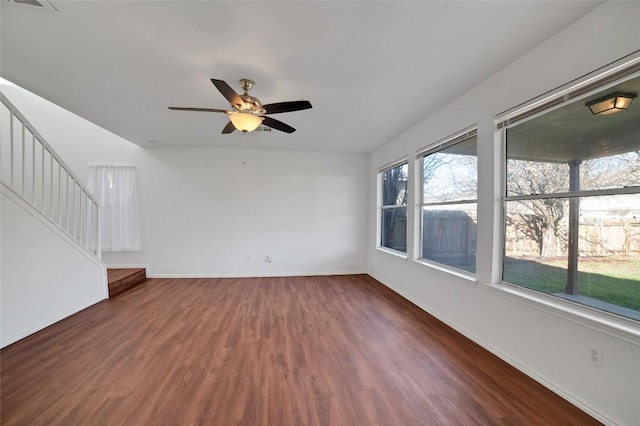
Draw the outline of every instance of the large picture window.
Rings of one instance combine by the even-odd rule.
[[[408,167],[407,162],[385,169],[380,172],[381,187],[380,230],[380,246],[388,248],[399,252],[406,253],[407,249],[407,193]]]
[[[475,129],[452,137],[435,147],[420,154],[419,158],[422,172],[421,232],[421,258],[466,271],[474,273],[476,265],[477,193],[477,133]]]
[[[578,100],[519,121],[505,128],[506,145],[505,240],[503,266],[503,281],[626,317],[640,320],[640,102],[634,99],[640,91],[640,77],[637,73],[602,90],[588,93]],[[626,100],[619,101],[621,94]]]

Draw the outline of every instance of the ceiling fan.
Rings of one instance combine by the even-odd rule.
[[[264,105],[256,98],[247,93],[253,87],[254,83],[252,80],[242,78],[240,84],[245,93],[238,95],[224,80],[211,79],[211,81],[220,92],[230,103],[233,109],[229,110],[206,108],[182,107],[169,107],[170,110],[191,111],[224,113],[229,115],[230,121],[222,130],[222,134],[228,134],[237,129],[245,133],[253,131],[261,124],[268,127],[288,133],[294,133],[296,129],[278,120],[272,118],[266,115],[309,109],[312,108],[311,102],[305,100],[274,103]]]

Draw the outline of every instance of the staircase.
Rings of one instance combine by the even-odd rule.
[[[0,92],[0,224],[2,230],[2,250],[0,254],[0,292],[2,296],[2,308],[0,312],[0,347],[5,347],[106,298],[108,294],[106,265],[101,261],[100,223],[100,207],[97,201],[46,140],[9,100],[4,93]]]
[[[144,283],[147,279],[146,274],[146,269],[142,268],[110,269],[107,270],[108,278],[108,284],[109,298],[113,298]]]
[[[99,221],[99,203],[45,139],[17,109],[4,94],[0,93],[0,179],[4,189],[28,204],[31,209],[97,259],[101,259],[101,251]]]

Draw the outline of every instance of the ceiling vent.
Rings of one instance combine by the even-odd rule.
[[[42,10],[53,12],[58,12],[47,0],[2,0],[5,2],[11,4],[16,5]]]

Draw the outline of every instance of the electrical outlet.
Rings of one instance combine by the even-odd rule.
[[[603,349],[594,348],[590,348],[588,356],[589,355],[588,359],[590,363],[598,367],[602,367],[603,355]]]

